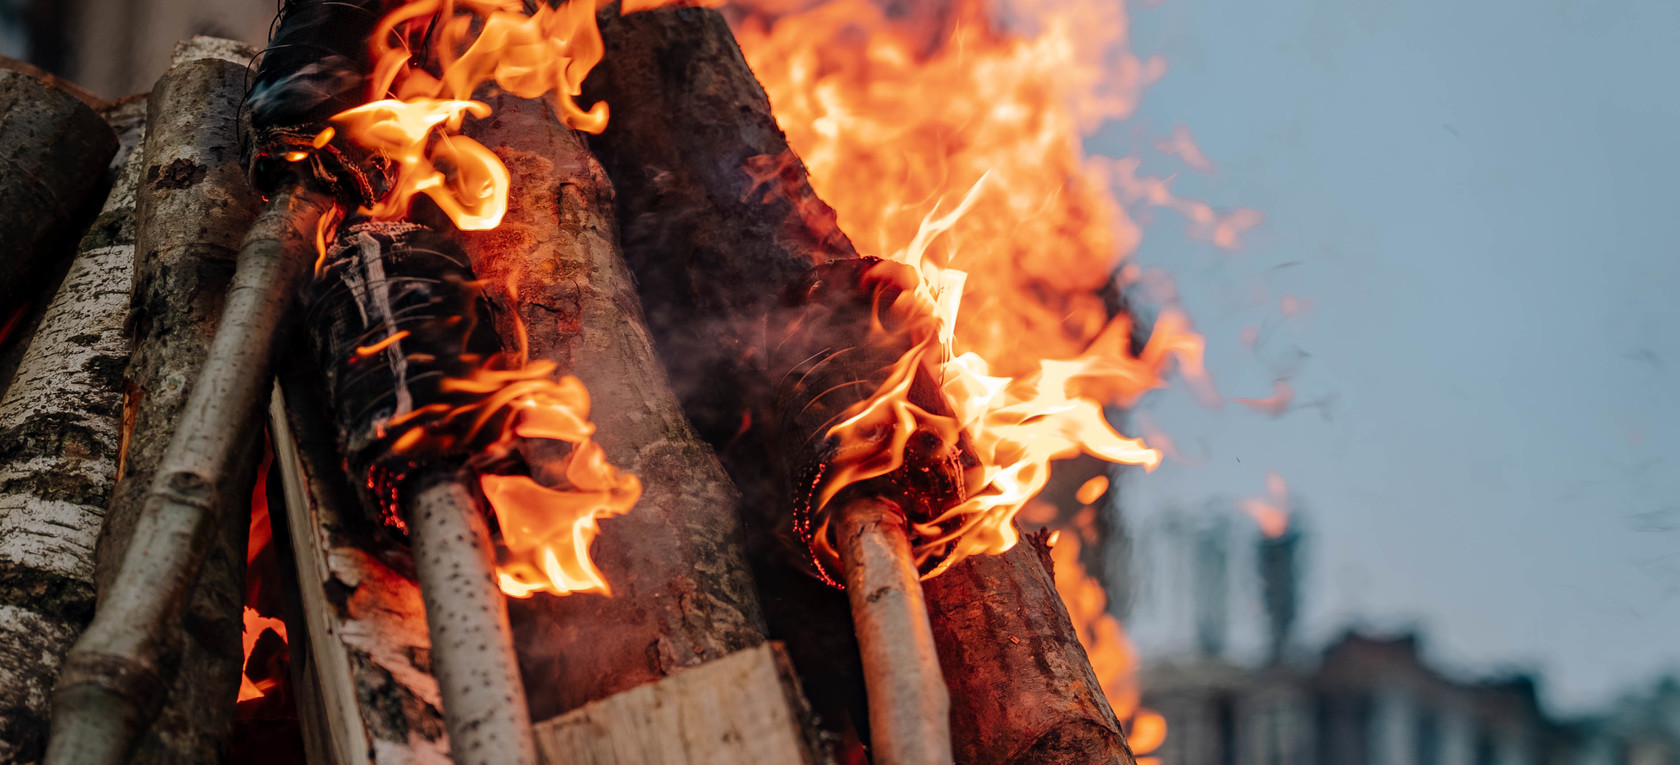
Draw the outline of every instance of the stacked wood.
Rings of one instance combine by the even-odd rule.
[[[509,601],[534,720],[542,720],[764,642],[763,620],[742,549],[738,517],[739,496],[708,447],[688,424],[655,353],[630,276],[618,248],[612,186],[578,134],[561,124],[548,102],[489,95],[494,117],[468,127],[468,134],[497,153],[512,173],[510,208],[497,229],[457,235],[489,295],[504,308],[497,325],[508,347],[525,347],[530,359],[555,361],[559,373],[578,376],[590,392],[595,438],[611,463],[641,479],[642,497],[628,514],[604,519],[590,553],[611,588],[611,596],[589,593]],[[534,442],[524,450],[538,480],[553,479],[561,456]]]
[[[683,404],[703,436],[720,448],[726,466],[742,487],[769,486],[760,466],[775,463],[774,439],[763,432],[767,401],[763,340],[775,298],[819,261],[856,256],[828,208],[815,196],[721,16],[705,9],[659,10],[619,17],[612,7],[600,15],[607,55],[586,84],[585,96],[607,100],[615,115],[604,133],[590,142],[618,190],[622,242],[646,304],[651,332],[674,379],[682,381]],[[1083,753],[1085,762],[1130,762],[1124,740],[1043,565],[1030,550],[1020,546],[1002,556],[972,556],[928,583],[927,598],[948,680],[963,679],[951,687],[952,732],[959,760],[970,763],[1040,762],[1043,751]],[[777,618],[777,607],[792,599],[767,595],[773,635],[797,619]],[[836,663],[842,658],[828,646],[810,653],[814,662]],[[784,633],[798,663],[802,631]],[[1029,642],[1051,653],[1046,660],[1016,647]],[[775,516],[777,497],[762,497]],[[1030,716],[1007,712],[1031,706]],[[760,531],[774,520],[760,517]]]
[[[736,765],[740,763],[775,763],[779,765],[818,765],[826,761],[820,743],[811,739],[799,681],[779,644],[765,644],[587,705],[536,727],[539,752],[545,765]]]
[[[82,204],[106,179],[103,172],[118,146],[115,132],[94,108],[64,89],[51,86],[26,73],[0,68],[0,175],[0,314],[1,323],[27,298],[37,276],[54,261],[68,256],[74,225]]]
[[[108,604],[129,607],[135,588],[154,588],[162,582],[132,580],[121,573],[151,485],[205,361],[233,275],[235,254],[262,203],[239,167],[239,110],[246,88],[246,64],[256,51],[229,41],[197,37],[178,48],[174,65],[152,92],[137,203],[135,284],[129,324],[135,348],[124,377],[123,450],[119,458],[119,480],[99,541],[95,576],[100,594],[101,619]],[[242,660],[242,600],[248,508],[239,508],[203,541],[208,560],[180,618],[172,620],[170,641],[181,670],[165,686],[144,688],[142,700],[156,716],[134,750],[132,763],[217,762],[228,743]],[[231,483],[248,498],[258,456],[256,440],[236,444],[241,469]],[[55,711],[54,745],[101,745],[96,736],[61,735],[56,727],[63,712]],[[71,676],[69,663],[59,691],[85,678]]]
[[[124,330],[134,266],[134,207],[140,172],[139,155],[129,156],[97,219],[79,245],[75,259],[0,404],[0,762],[36,762],[45,750],[50,693],[62,658],[92,615],[95,597],[93,569],[95,542],[116,481],[121,428],[122,372],[131,348]],[[144,122],[131,120],[131,108],[121,113],[125,144],[144,134]]]

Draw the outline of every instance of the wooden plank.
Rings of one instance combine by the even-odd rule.
[[[785,765],[816,765],[828,762],[811,733],[809,713],[796,677],[780,645],[772,643],[751,648],[585,706],[534,727],[541,762],[547,765],[738,765],[746,763]]]
[[[301,615],[303,629],[293,620],[294,665],[300,701],[300,717],[311,762],[335,765],[448,764],[449,758],[438,687],[430,672],[430,642],[418,584],[383,559],[369,552],[354,531],[359,507],[340,470],[329,421],[309,391],[301,373],[289,374],[270,399],[276,468],[285,490],[284,521],[295,564],[297,602],[290,612]]]

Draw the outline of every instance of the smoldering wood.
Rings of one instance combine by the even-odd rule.
[[[95,541],[116,480],[121,427],[122,373],[131,347],[123,326],[127,316],[134,257],[134,206],[140,171],[139,156],[130,156],[48,309],[11,387],[0,402],[0,761],[37,762],[46,747],[50,695],[61,659],[92,615],[95,597],[93,570]],[[125,143],[144,133],[144,123],[125,120]]]
[[[805,706],[798,678],[779,644],[766,643],[584,706],[535,727],[539,752],[544,765],[736,765],[740,763],[771,763],[791,765],[822,765],[829,762],[820,743],[810,737],[809,709]]]
[[[903,511],[894,504],[876,499],[850,501],[838,512],[837,533],[845,581],[860,644],[868,696],[875,765],[946,765],[952,762],[949,696],[940,670],[917,569],[911,557]]]
[[[631,278],[618,249],[611,185],[578,134],[564,127],[545,103],[498,95],[489,98],[496,115],[483,123],[469,123],[467,133],[496,152],[512,172],[510,209],[498,229],[458,234],[488,292],[504,308],[497,325],[510,347],[524,324],[530,358],[556,361],[560,373],[576,374],[589,389],[596,441],[613,464],[639,477],[644,491],[635,507],[624,515],[604,519],[590,554],[612,589],[611,597],[587,593],[509,601],[534,720],[541,720],[764,642],[764,625],[742,548],[738,515],[739,497],[710,449],[689,426],[653,349]],[[539,478],[564,464],[540,444],[530,444],[525,454]]]
[[[649,312],[649,326],[673,379],[688,382],[681,391],[685,409],[745,491],[771,484],[758,468],[774,459],[774,437],[742,423],[766,412],[761,344],[771,300],[815,262],[856,255],[776,126],[767,100],[718,13],[697,9],[647,11],[621,17],[611,8],[600,15],[606,55],[585,86],[585,99],[607,99],[614,119],[591,145],[617,188],[623,248]],[[1128,761],[1119,731],[1042,563],[1021,545],[1002,556],[971,556],[924,586],[951,693],[953,737],[963,763],[1009,763],[1041,746],[1098,753],[1093,761]],[[832,621],[820,632],[798,623],[829,596],[824,619],[844,618],[844,602],[835,613],[833,594],[798,590],[810,583],[766,571],[761,577],[774,637],[785,636],[801,671],[855,677],[832,666],[857,659],[834,651]],[[1055,654],[1045,662],[1017,645],[1038,645]],[[749,496],[747,506],[771,507],[782,498]],[[828,708],[856,708],[847,699]],[[774,521],[760,518],[759,532]]]
[[[153,91],[138,214],[135,324],[138,339],[127,409],[136,413],[123,477],[101,541],[100,602],[93,622],[67,658],[54,701],[53,735],[47,762],[212,762],[225,751],[243,654],[239,640],[249,492],[254,471],[261,402],[267,394],[273,337],[312,259],[315,222],[332,200],[302,187],[284,188],[253,223],[258,201],[238,166],[238,117],[250,49],[228,41],[196,37],[178,48],[177,63]],[[229,257],[238,245],[238,269]]]
[[[440,691],[431,671],[431,643],[419,586],[400,570],[413,567],[410,561],[388,559],[376,554],[375,531],[363,512],[355,487],[347,483],[327,405],[315,391],[320,372],[307,362],[284,366],[268,414],[274,442],[276,482],[283,486],[284,502],[275,538],[290,547],[292,564],[287,589],[297,599],[288,605],[294,682],[299,691],[301,720],[310,761],[335,765],[445,765],[449,760]],[[307,349],[298,343],[291,356],[307,357]]]
[[[0,68],[0,314],[10,315],[14,308],[30,297],[37,278],[55,262],[70,258],[78,232],[71,232],[83,203],[107,180],[104,172],[118,145],[114,130],[95,109],[65,89],[51,85],[25,73]]]

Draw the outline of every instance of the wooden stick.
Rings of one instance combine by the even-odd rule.
[[[413,491],[409,519],[410,536],[433,647],[433,669],[441,690],[452,758],[456,765],[534,765],[536,758],[524,692],[519,677],[504,600],[495,580],[493,547],[483,511],[467,487],[464,474],[435,477],[428,486],[423,477]]]
[[[511,207],[498,229],[457,235],[487,291],[502,307],[498,328],[510,348],[525,334],[530,358],[556,361],[561,374],[576,374],[589,389],[596,439],[612,463],[640,477],[642,497],[626,515],[603,519],[591,552],[613,593],[540,596],[510,602],[534,719],[541,720],[764,642],[763,619],[741,546],[739,497],[711,451],[686,421],[645,329],[632,278],[621,257],[612,210],[614,190],[578,134],[562,126],[546,102],[491,95],[495,118],[469,124],[468,134],[498,153],[513,174]],[[557,456],[529,447],[526,455],[539,475],[565,464]]]
[[[116,134],[99,113],[71,93],[48,85],[28,74],[0,69],[0,244],[0,312],[7,315],[24,300],[41,270],[55,258],[68,259],[74,235],[70,231],[82,204],[105,181],[104,170],[117,148]]]
[[[0,406],[0,679],[0,761],[38,762],[46,745],[48,701],[61,659],[92,614],[95,594],[93,571],[95,541],[115,483],[121,430],[122,370],[131,348],[125,333],[134,257],[134,204],[140,173],[139,155],[132,155],[88,234],[83,239],[69,273],[45,314],[40,328]],[[144,133],[143,122],[130,127],[131,132]]]
[[[785,499],[761,492],[777,485],[761,468],[780,458],[776,437],[763,431],[768,409],[763,342],[778,294],[818,262],[856,256],[828,207],[817,198],[771,115],[769,103],[718,13],[703,9],[652,10],[619,17],[613,7],[599,15],[607,54],[586,83],[585,100],[604,99],[614,117],[592,146],[617,188],[624,254],[637,278],[657,346],[701,435],[718,447],[726,467],[748,496],[747,507],[785,515]],[[1030,551],[1022,548],[1001,556],[972,557],[925,584],[926,597],[947,679],[985,678],[984,683],[952,685],[952,733],[958,759],[973,765],[1010,762],[1043,739],[1047,730],[1116,761],[1128,762],[1119,726],[1102,695],[1048,576]],[[844,626],[801,623],[802,609],[824,597],[822,593],[775,594],[766,589],[765,602],[776,637],[786,639],[802,673],[831,673],[835,664],[856,662],[823,644]],[[843,698],[831,706],[814,699],[830,719],[847,708]],[[1054,652],[1047,662],[1009,639]],[[759,528],[774,527],[771,517],[753,518]],[[760,577],[768,589],[784,578]]]
[[[848,596],[861,649],[869,702],[869,713],[876,765],[949,765],[953,760],[949,719],[949,699],[939,664],[917,569],[913,564],[902,511],[893,503],[873,498],[850,502],[839,512],[839,548]]]

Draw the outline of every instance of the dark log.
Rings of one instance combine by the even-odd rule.
[[[38,279],[54,263],[69,259],[76,234],[71,232],[83,202],[106,182],[104,171],[119,146],[115,132],[96,110],[70,92],[49,85],[28,74],[0,69],[0,323],[31,295]]]
[[[748,494],[747,506],[771,512],[754,520],[757,539],[787,511],[785,496],[756,494],[779,483],[761,470],[776,459],[775,439],[761,425],[770,405],[764,339],[775,298],[819,261],[856,256],[829,208],[816,198],[772,116],[766,99],[719,14],[699,9],[649,11],[620,17],[610,8],[600,16],[607,55],[586,84],[585,100],[605,99],[614,114],[605,132],[590,143],[618,190],[621,234],[627,260],[636,276],[656,344],[701,435],[718,447],[727,469]],[[1094,679],[1046,570],[1030,551],[1020,546],[1004,556],[971,557],[927,583],[927,599],[942,656],[968,657],[959,665],[947,664],[947,677],[984,677],[985,686],[952,685],[952,731],[959,760],[968,763],[1035,762],[1035,747],[1091,755],[1065,762],[1130,762],[1120,730]],[[839,679],[856,674],[830,668],[848,654],[809,649],[845,628],[802,626],[824,595],[795,591],[803,585],[775,570],[760,571],[773,637],[785,638],[800,670]],[[819,713],[855,707],[856,692],[828,707],[818,698]],[[1045,661],[1018,648],[1028,643],[1057,652]],[[1031,706],[1030,719],[1006,711]]]
[[[135,285],[130,325],[135,349],[125,376],[124,447],[119,464],[119,482],[100,537],[95,575],[103,607],[113,590],[137,584],[119,575],[152,483],[206,358],[233,275],[235,255],[261,204],[239,167],[238,116],[246,85],[246,63],[255,51],[233,42],[196,38],[177,50],[177,63],[159,82],[149,103],[149,134],[144,146],[137,209]],[[132,763],[219,762],[230,734],[242,659],[242,597],[248,508],[234,510],[203,542],[206,562],[180,619],[171,620],[170,635],[182,668],[162,687],[150,689],[152,705],[168,699],[134,749]],[[230,481],[229,495],[248,497],[259,453],[255,437],[237,444],[239,469]],[[84,737],[58,734],[59,702],[55,702],[55,745]]]
[[[141,164],[136,156],[122,171],[89,233],[82,239],[70,271],[44,315],[41,326],[0,406],[0,761],[34,762],[45,752],[50,694],[61,660],[92,615],[95,597],[93,571],[95,542],[116,481],[121,426],[122,372],[131,348],[125,330],[134,260],[134,209]],[[128,122],[125,132],[142,135],[144,122]]]
[[[512,172],[511,208],[496,230],[458,234],[488,292],[503,308],[497,323],[506,344],[513,348],[523,330],[530,359],[555,361],[558,374],[577,375],[589,390],[596,439],[611,463],[641,479],[642,497],[627,514],[603,519],[590,553],[611,588],[611,596],[588,593],[510,601],[534,721],[545,719],[764,642],[763,620],[742,549],[738,515],[739,497],[710,449],[688,425],[652,346],[632,280],[618,248],[612,187],[579,134],[563,126],[546,102],[494,95],[492,119],[468,124],[467,134],[497,152]],[[538,445],[529,445],[525,456],[539,477],[559,463]]]

